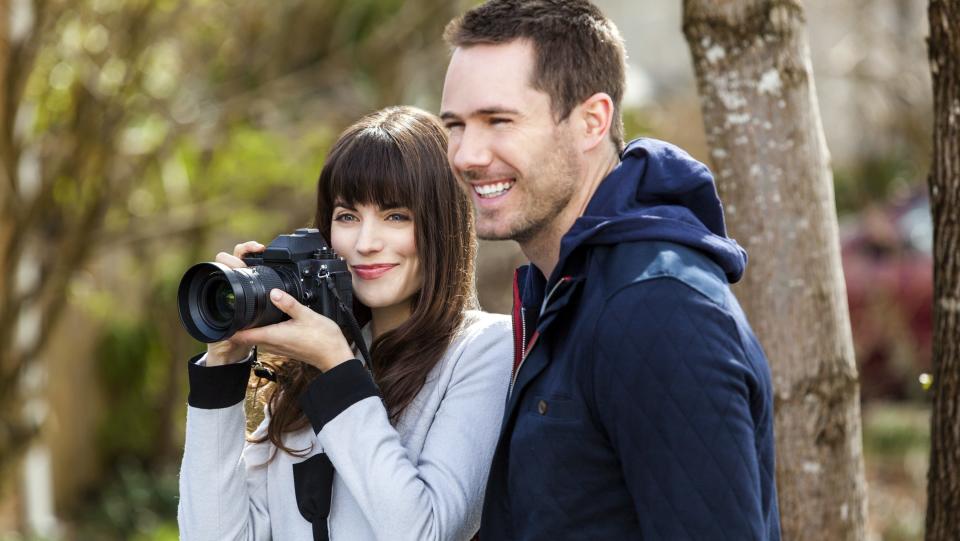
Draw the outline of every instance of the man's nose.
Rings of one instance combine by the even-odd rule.
[[[366,220],[361,225],[356,244],[356,249],[358,253],[365,255],[380,251],[384,247],[380,229],[374,220]]]
[[[459,139],[455,143],[454,152],[452,158],[452,165],[458,171],[462,172],[480,169],[488,167],[491,163],[493,154],[490,148],[488,137],[479,130],[475,129],[465,128]]]

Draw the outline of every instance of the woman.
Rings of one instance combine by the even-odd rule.
[[[484,487],[499,428],[510,375],[511,341],[508,318],[474,311],[473,263],[475,254],[470,203],[450,172],[445,156],[446,134],[436,117],[414,108],[395,106],[367,116],[345,131],[331,150],[318,182],[316,225],[350,267],[357,307],[370,348],[370,371],[359,361],[336,324],[274,289],[270,299],[292,319],[273,325],[239,332],[227,341],[209,345],[206,355],[189,363],[190,389],[185,452],[181,471],[179,520],[182,539],[385,539],[468,539],[477,531]],[[255,345],[290,360],[278,364],[262,423],[245,442],[244,396]],[[250,242],[236,246],[233,255],[217,254],[218,262],[239,268],[243,254],[264,250],[261,244]]]

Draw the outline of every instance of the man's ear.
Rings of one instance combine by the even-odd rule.
[[[608,140],[615,112],[611,97],[607,93],[600,92],[594,94],[586,99],[576,108],[575,113],[579,115],[582,121],[581,144],[581,150],[585,152],[590,151],[603,142]]]

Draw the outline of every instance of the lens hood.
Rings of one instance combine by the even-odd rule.
[[[216,262],[206,262],[197,264],[188,269],[181,281],[178,290],[178,308],[181,321],[191,336],[200,341],[209,343],[223,340],[239,330],[247,310],[247,300],[242,283],[234,270],[227,266]],[[234,298],[233,313],[229,314],[217,308],[211,301],[211,290],[228,287]]]

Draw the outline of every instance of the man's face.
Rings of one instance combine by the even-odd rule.
[[[449,131],[448,159],[456,176],[469,192],[477,210],[476,228],[480,238],[496,240],[512,239],[522,243],[535,237],[551,223],[569,203],[578,183],[579,171],[574,141],[568,122],[556,123],[552,114],[549,95],[530,86],[534,63],[534,49],[528,41],[516,40],[505,44],[458,47],[452,56],[445,80],[441,106],[441,116]]]

